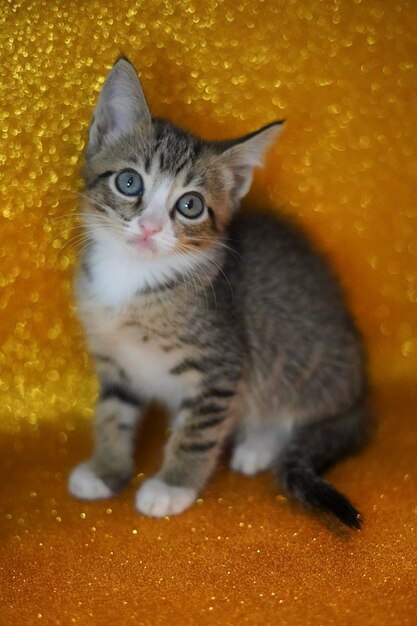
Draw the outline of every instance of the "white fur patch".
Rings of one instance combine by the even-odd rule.
[[[155,287],[190,271],[200,262],[206,260],[207,256],[197,252],[191,254],[156,256],[152,258],[141,258],[129,249],[129,244],[108,236],[107,241],[99,240],[92,250],[90,263],[92,276],[92,296],[107,306],[122,308],[137,291]]]
[[[231,461],[231,469],[244,475],[251,476],[267,469],[273,461],[274,455],[274,450],[261,447],[255,447],[252,442],[245,442],[234,449]]]
[[[166,516],[178,514],[182,512],[193,504],[196,498],[197,494],[195,490],[190,488],[170,486],[158,478],[152,478],[145,481],[137,492],[136,499],[136,507],[138,511],[148,516],[160,518]]]
[[[105,499],[113,496],[114,494],[104,482],[100,478],[96,476],[92,470],[89,462],[84,462],[74,468],[69,477],[68,487],[71,494],[80,499],[89,500]]]
[[[196,389],[193,393],[197,394],[201,375],[197,372],[192,370],[181,376],[176,376],[170,373],[170,369],[179,363],[181,359],[180,354],[176,351],[167,354],[151,342],[145,343],[126,340],[121,340],[115,349],[118,362],[130,376],[134,385],[145,398],[155,398],[166,403],[174,412],[190,391]]]
[[[249,433],[244,441],[236,446],[233,451],[230,466],[232,470],[248,476],[254,475],[269,468],[278,455],[282,447],[288,439],[290,430],[290,423],[284,423],[279,427],[260,429]]]

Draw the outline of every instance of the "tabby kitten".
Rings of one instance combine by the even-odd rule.
[[[323,260],[298,230],[279,217],[239,214],[239,203],[250,187],[253,171],[281,130],[283,122],[274,122],[240,139],[216,142],[203,141],[163,120],[152,118],[134,67],[123,57],[114,65],[102,89],[89,131],[82,206],[86,232],[91,244],[84,253],[78,279],[78,307],[101,384],[94,424],[95,446],[91,459],[73,469],[68,484],[72,495],[89,500],[112,497],[132,478],[135,433],[148,402],[155,398],[167,406],[174,419],[159,473],[143,482],[136,496],[136,507],[142,514],[159,517],[180,513],[193,504],[212,473],[226,441],[232,441],[231,469],[250,476],[269,468],[276,472],[288,494],[302,503],[328,510],[349,526],[358,528],[361,524],[355,507],[319,475],[324,469],[362,445],[366,430],[364,357],[361,342],[347,309],[339,285]]]

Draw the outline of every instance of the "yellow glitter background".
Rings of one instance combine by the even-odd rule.
[[[1,96],[0,361],[0,622],[3,626],[41,624],[187,624],[393,625],[416,624],[417,504],[417,245],[416,232],[417,204],[417,4],[412,0],[128,0],[60,0],[4,1],[0,3]],[[90,451],[89,424],[97,388],[70,294],[77,244],[74,215],[87,126],[104,76],[121,51],[138,66],[152,110],[209,139],[241,135],[277,118],[287,118],[286,130],[256,177],[248,202],[268,204],[298,217],[313,238],[326,250],[341,276],[369,348],[375,411],[380,425],[375,441],[364,453],[339,465],[328,475],[362,509],[366,523],[362,532],[345,531],[323,517],[303,512],[278,494],[268,475],[249,479],[228,473],[225,462],[196,505],[180,517],[162,520],[145,519],[134,512],[132,495],[143,478],[158,467],[165,429],[153,412],[138,450],[137,477],[117,500],[88,504],[71,499],[66,490],[67,471]]]

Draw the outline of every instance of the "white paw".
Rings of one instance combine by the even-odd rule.
[[[245,443],[244,443],[239,445],[234,449],[230,465],[232,470],[250,476],[254,475],[259,472],[266,470],[272,463],[274,455],[272,450],[264,449]]]
[[[69,477],[68,485],[70,493],[76,497],[81,499],[90,500],[102,499],[112,497],[114,494],[106,484],[97,476],[94,473],[89,462],[84,462],[74,468]]]
[[[196,498],[197,494],[195,490],[190,488],[170,486],[158,478],[151,478],[144,482],[136,494],[136,507],[138,511],[148,516],[161,518],[162,517],[181,513],[193,504]]]

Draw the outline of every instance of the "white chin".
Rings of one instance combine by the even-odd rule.
[[[147,259],[154,258],[161,255],[161,251],[157,248],[158,247],[154,244],[141,245],[136,243],[134,244],[130,244],[130,248],[134,253],[134,255],[142,259]]]

